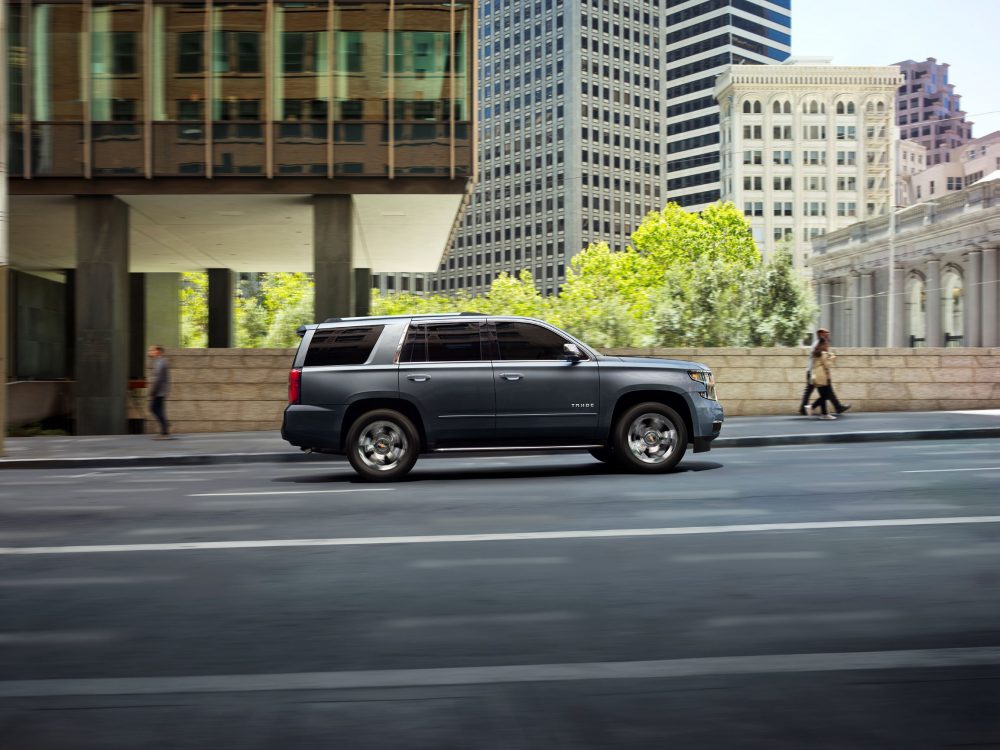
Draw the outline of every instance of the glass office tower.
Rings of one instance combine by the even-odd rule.
[[[716,78],[731,64],[765,64],[781,62],[790,57],[791,0],[666,0],[666,148],[667,152],[665,198],[691,210],[698,210],[720,199],[720,151],[719,108],[713,95]]]
[[[469,2],[281,2],[158,2],[37,2],[27,0],[9,3],[11,173],[29,178],[164,177],[339,177],[466,176],[472,174],[471,125],[473,5]]]

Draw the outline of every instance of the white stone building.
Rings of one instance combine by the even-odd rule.
[[[916,173],[909,178],[912,199],[903,205],[928,200],[934,200],[947,193],[961,190],[985,177],[1000,168],[1000,131],[996,131],[986,136],[973,140],[955,148],[945,154],[947,159]]]
[[[902,79],[897,67],[859,67],[833,66],[827,58],[797,58],[776,66],[732,65],[718,79],[714,93],[721,109],[721,197],[741,207],[751,224],[757,244],[765,258],[781,241],[793,241],[795,266],[803,267],[808,257],[808,242],[817,236],[888,211],[892,200],[896,131],[894,124],[895,93]]]
[[[896,142],[896,192],[895,205],[898,207],[910,205],[916,202],[911,177],[927,169],[928,159],[928,151],[926,147],[915,141],[903,139]]]
[[[895,216],[880,216],[816,238],[813,243],[810,265],[820,307],[820,324],[832,330],[838,346],[924,346],[1000,346],[1000,276],[998,272],[998,249],[1000,245],[1000,171],[995,171],[967,187],[895,211]]]

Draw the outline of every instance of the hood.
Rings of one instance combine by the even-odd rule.
[[[602,359],[619,361],[628,365],[633,366],[639,365],[646,366],[664,367],[672,369],[693,370],[711,370],[710,366],[700,363],[686,360],[633,356],[607,356]]]

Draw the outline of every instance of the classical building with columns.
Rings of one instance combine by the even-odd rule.
[[[15,379],[67,378],[74,381],[76,430],[82,435],[126,432],[127,382],[143,376],[146,344],[176,345],[179,326],[177,298],[180,272],[208,270],[208,346],[230,347],[233,339],[233,289],[236,272],[305,271],[315,274],[317,319],[366,311],[372,271],[427,272],[439,268],[475,181],[476,0],[322,0],[317,2],[194,0],[28,0],[7,3],[11,303],[9,376]]]
[[[1000,169],[964,188],[896,211],[893,216],[882,216],[815,238],[809,263],[820,308],[820,325],[831,329],[838,346],[940,347],[945,346],[997,347],[1000,343],[998,252],[1000,247]]]

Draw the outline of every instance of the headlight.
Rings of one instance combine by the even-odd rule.
[[[690,370],[688,373],[690,378],[705,385],[705,391],[699,391],[699,395],[710,400],[717,400],[714,375],[708,370]]]

